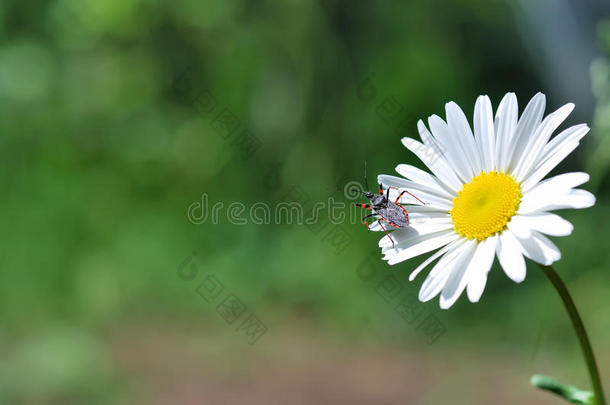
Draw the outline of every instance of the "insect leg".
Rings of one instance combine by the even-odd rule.
[[[366,204],[354,203],[355,206],[361,208],[370,209],[373,207],[369,204]]]
[[[386,197],[389,201],[389,195],[390,189],[394,189],[399,190],[397,187],[393,186],[388,186],[388,188],[386,190]]]
[[[423,201],[411,193],[406,190],[403,190],[398,196],[395,202],[395,204],[398,204],[398,202],[404,193],[406,193],[410,195],[416,199],[424,205],[427,205]]]
[[[393,246],[392,245],[393,249],[395,247],[395,243],[394,241],[383,226],[381,220],[378,220],[378,222],[384,232],[392,242]]]
[[[362,219],[363,223],[364,223],[368,230],[370,230],[369,225],[366,221],[367,218],[373,217],[377,214],[369,214],[365,216]]]

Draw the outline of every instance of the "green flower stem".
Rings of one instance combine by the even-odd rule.
[[[552,266],[539,265],[542,270],[557,291],[562,300],[572,322],[572,324],[577,335],[582,349],[590,376],[597,405],[606,405],[605,399],[597,365],[589,339],[582,320],[570,295],[565,285]]]

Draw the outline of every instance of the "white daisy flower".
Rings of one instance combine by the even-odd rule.
[[[589,180],[588,174],[581,172],[568,173],[541,180],[578,146],[580,140],[590,129],[585,123],[570,127],[551,139],[552,134],[575,107],[571,102],[544,118],[545,96],[539,92],[533,97],[519,119],[516,95],[509,92],[501,101],[494,119],[490,99],[486,96],[478,97],[474,110],[474,135],[463,111],[455,102],[446,103],[446,121],[434,114],[428,120],[430,131],[420,119],[417,125],[422,142],[406,137],[401,142],[428,167],[432,174],[407,164],[399,164],[395,169],[402,177],[380,175],[377,180],[385,187],[391,187],[389,200],[394,201],[402,190],[408,190],[428,204],[408,207],[410,226],[392,231],[391,238],[385,235],[379,242],[385,260],[392,265],[438,249],[410,274],[411,281],[423,270],[437,260],[421,287],[419,299],[425,302],[440,294],[440,307],[446,309],[453,305],[465,288],[470,302],[478,302],[486,285],[487,277],[496,256],[507,277],[516,282],[524,281],[526,274],[525,257],[546,266],[560,259],[560,250],[544,235],[565,236],[572,232],[572,224],[550,211],[561,209],[591,207],[596,201],[592,193],[575,188]],[[400,203],[420,204],[405,193]],[[376,222],[371,230],[382,230]]]

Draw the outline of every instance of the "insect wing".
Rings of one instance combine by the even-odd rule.
[[[379,213],[383,218],[387,222],[392,226],[398,228],[403,228],[408,226],[409,222],[408,215],[403,207],[396,205],[392,203],[389,203],[387,208],[379,211]]]

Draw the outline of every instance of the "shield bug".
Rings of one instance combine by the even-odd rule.
[[[409,227],[409,216],[406,208],[399,202],[402,196],[406,193],[425,205],[420,199],[406,190],[401,191],[397,198],[393,202],[389,200],[389,193],[392,188],[399,190],[397,187],[389,186],[384,193],[383,185],[379,182],[379,194],[375,194],[369,191],[370,189],[368,185],[366,170],[366,162],[365,160],[364,171],[364,181],[367,191],[363,191],[359,190],[365,197],[369,199],[370,204],[365,204],[355,203],[355,206],[362,208],[371,210],[372,212],[361,219],[369,231],[369,225],[366,220],[372,217],[377,217],[377,223],[392,242],[393,247],[395,247],[395,243],[383,225],[382,221],[388,225],[397,229]]]

